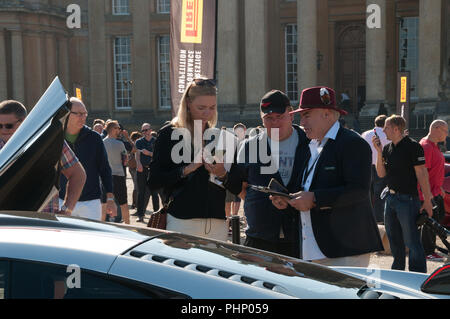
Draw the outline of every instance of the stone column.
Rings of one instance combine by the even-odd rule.
[[[328,83],[329,81],[331,87],[334,88],[336,87],[336,78],[335,74],[336,66],[336,56],[334,53],[336,40],[335,38],[336,22],[334,21],[329,21],[328,24],[329,44],[328,49],[330,53],[329,56],[329,64],[328,79]]]
[[[0,28],[0,101],[6,100],[8,92],[7,91],[7,71],[6,54],[5,39],[4,34],[4,30]]]
[[[16,30],[11,30],[12,62],[12,77],[13,99],[17,100],[22,102],[25,101],[25,95],[24,72],[23,45],[23,40],[22,31]]]
[[[228,0],[226,1],[218,1],[218,12],[220,12],[218,19],[217,50],[217,70],[218,82],[220,90],[219,99],[219,104],[223,105],[238,104],[239,98],[239,83],[238,79],[239,75],[239,41],[238,0]]]
[[[359,115],[372,117],[377,116],[379,109],[381,103],[386,103],[386,34],[387,30],[386,23],[386,0],[367,0],[365,5],[375,4],[380,7],[381,28],[366,28],[366,103]]]
[[[266,9],[265,11],[266,1],[258,0],[245,0],[245,21],[246,43],[246,51],[245,55],[246,65],[246,92],[247,104],[259,104],[262,96],[266,93],[267,88],[266,85],[267,81],[266,78],[267,74],[266,70],[267,60],[266,29]]]
[[[46,54],[45,48],[46,44],[45,39],[45,34],[39,31],[28,31],[23,35],[24,51],[24,56],[23,60],[26,68],[25,71],[27,76],[24,79],[25,86],[27,89],[25,93],[25,97],[24,102],[28,107],[32,107],[36,103],[47,87],[46,68],[46,62],[45,58]],[[13,64],[13,74],[16,72]],[[15,54],[13,48],[13,56]]]
[[[89,74],[90,82],[89,92],[90,100],[86,105],[90,111],[99,111],[104,112],[108,109],[107,104],[107,86],[106,69],[107,65],[106,56],[105,20],[105,5],[104,1],[88,1],[89,23]]]
[[[298,43],[298,57],[297,61],[298,71],[298,84],[299,92],[306,88],[317,85],[317,5],[316,0],[297,0],[297,21]]]
[[[443,61],[442,70],[443,96],[442,100],[445,101],[440,101],[437,110],[438,118],[448,121],[450,124],[450,0],[446,0],[443,4],[444,8],[443,9],[443,34],[442,38],[444,42],[443,44],[444,50],[442,61]]]
[[[133,58],[132,75],[133,83],[132,87],[133,93],[132,95],[133,99],[132,103],[133,109],[137,109],[149,111],[151,107],[157,109],[159,105],[150,105],[152,80],[150,69],[150,58],[151,54],[150,39],[150,24],[149,5],[150,1],[146,0],[135,0],[132,2],[133,28],[133,43],[134,47],[132,49]]]
[[[420,0],[419,25],[419,38],[418,42],[419,48],[418,87],[419,103],[416,108],[415,112],[420,112],[427,111],[432,112],[435,110],[438,99],[438,93],[440,89],[441,55],[441,40],[442,28],[442,0]]]
[[[70,91],[72,88],[72,83],[70,83],[69,64],[69,51],[68,38],[64,37],[59,37],[57,41],[59,50],[58,51],[58,63],[59,61],[58,68],[58,75],[60,78],[60,80],[65,88]],[[73,94],[72,91],[71,94]]]
[[[46,54],[45,56],[46,62],[46,66],[45,77],[47,81],[46,85],[48,86],[53,80],[57,74],[57,58],[56,54],[57,52],[56,47],[57,49],[55,35],[51,33],[47,33],[46,35],[45,33],[45,50]]]

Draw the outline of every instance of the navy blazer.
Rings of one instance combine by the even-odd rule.
[[[311,219],[313,231],[317,244],[324,255],[329,258],[334,258],[358,255],[383,250],[383,246],[375,219],[372,210],[370,199],[371,165],[372,161],[371,149],[368,143],[355,132],[341,127],[338,132],[335,140],[329,139],[325,146],[317,163],[310,189],[310,191],[315,193],[316,207],[311,210]]]
[[[102,192],[100,184],[100,180],[107,193],[113,193],[112,177],[112,173],[107,154],[103,141],[100,135],[85,125],[81,130],[74,144],[67,141],[67,142],[76,155],[83,167],[86,173],[86,181],[79,199],[79,201],[89,201],[101,198]],[[59,199],[65,199],[67,179],[63,174],[61,174],[60,181]]]

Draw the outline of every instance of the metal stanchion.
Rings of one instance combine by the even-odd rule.
[[[232,216],[231,219],[232,237],[232,241],[235,245],[236,244],[240,245],[240,216]]]

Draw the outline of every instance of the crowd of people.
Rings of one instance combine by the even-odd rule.
[[[369,266],[371,253],[384,250],[377,225],[384,224],[394,259],[392,269],[405,270],[406,248],[409,247],[409,271],[426,272],[426,259],[436,260],[436,236],[425,227],[418,229],[416,219],[422,210],[440,222],[445,214],[443,203],[444,157],[438,146],[448,138],[448,124],[441,120],[433,121],[428,135],[418,143],[405,134],[406,123],[404,118],[398,115],[376,117],[375,128],[361,134],[346,128],[342,119],[348,112],[337,103],[335,90],[328,87],[313,87],[302,90],[299,107],[295,110],[286,94],[278,90],[271,90],[262,97],[260,105],[261,126],[250,130],[242,123],[238,123],[230,130],[232,147],[218,148],[225,129],[215,129],[218,119],[216,83],[212,80],[200,77],[193,80],[182,96],[177,115],[155,133],[149,123],[143,123],[140,130],[130,133],[116,120],[94,119],[91,129],[87,124],[88,110],[81,100],[72,97],[61,159],[60,191],[44,211],[98,220],[130,223],[131,215],[142,224],[151,196],[153,212],[164,206],[167,213],[167,230],[226,241],[230,233],[230,217],[238,214],[242,202],[247,225],[244,245],[331,266]],[[26,109],[19,101],[0,102],[0,149],[28,115]],[[287,196],[270,195],[250,186],[269,186],[274,180]],[[126,178],[129,173],[133,183],[132,198],[128,198]],[[300,123],[293,123],[296,112],[300,114]],[[202,139],[190,138],[199,133]],[[129,206],[137,211],[130,215]]]

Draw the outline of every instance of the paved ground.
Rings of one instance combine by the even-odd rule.
[[[370,264],[369,267],[371,268],[390,269],[393,261],[393,257],[388,253],[376,253],[371,256]],[[435,269],[444,264],[444,261],[435,262],[437,261],[427,261],[427,269],[428,273],[432,273]],[[132,197],[133,184],[130,175],[128,175],[127,180],[128,198],[128,202],[131,203]],[[144,220],[147,222],[150,214],[153,210],[151,200],[150,200]],[[131,224],[137,226],[142,227],[146,227],[146,222],[145,224],[136,222],[136,217],[131,216]],[[241,243],[243,243],[245,239],[245,235],[243,227],[241,228]],[[243,220],[245,219],[243,210],[243,206],[241,202],[241,207],[239,213]],[[438,238],[438,245],[444,248],[446,247],[441,242]],[[134,214],[136,210],[130,208],[130,214]],[[384,234],[383,228],[381,228],[381,234]],[[229,236],[230,243],[232,240],[231,236]],[[405,263],[408,264],[408,262]]]

